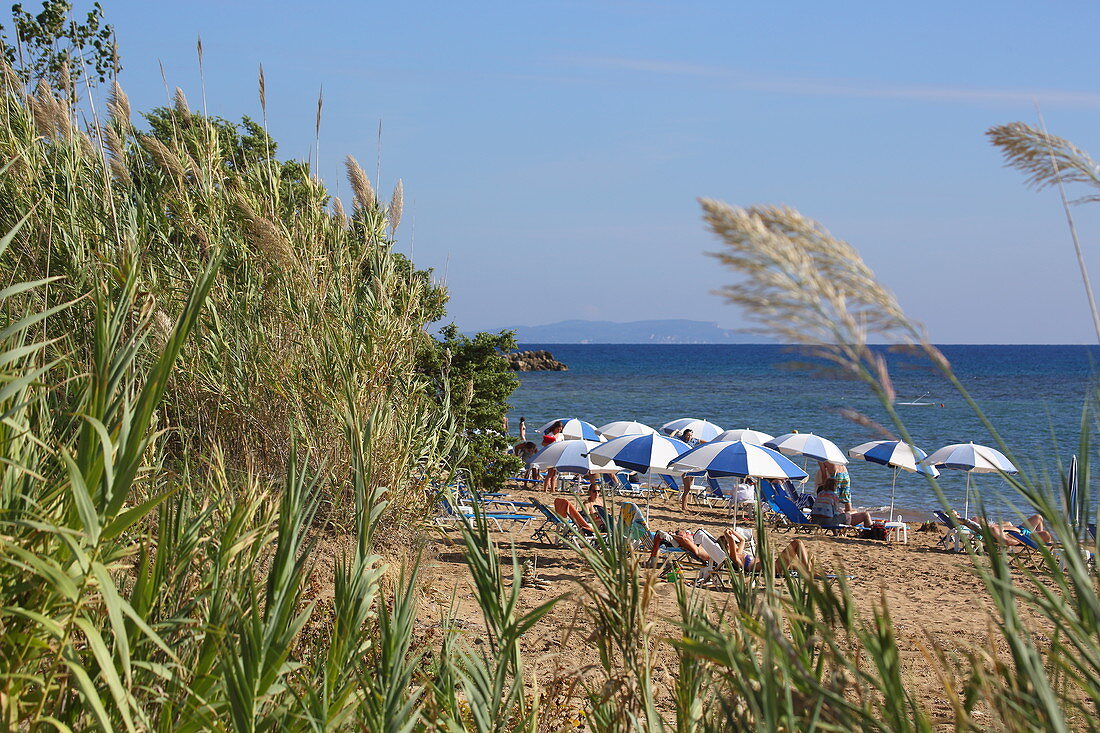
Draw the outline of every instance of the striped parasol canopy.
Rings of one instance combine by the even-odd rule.
[[[917,472],[934,477],[939,476],[939,472],[933,465],[921,465],[921,461],[928,457],[926,453],[919,448],[901,441],[878,440],[865,443],[848,450],[848,455],[853,458],[910,472]]]
[[[788,433],[766,442],[765,446],[778,451],[786,455],[802,455],[820,461],[843,465],[849,463],[842,450],[829,440],[811,433]]]
[[[749,429],[731,429],[721,433],[714,439],[717,441],[740,441],[756,445],[763,445],[769,441],[773,440],[774,436],[763,432]]]
[[[615,421],[600,427],[596,430],[608,440],[629,435],[638,435],[657,434],[657,430],[647,425],[634,421]]]
[[[691,449],[688,444],[677,439],[653,433],[648,435],[628,435],[613,439],[594,448],[589,455],[593,462],[601,466],[612,463],[627,469],[646,474],[652,470],[668,469],[669,464]]]
[[[616,472],[622,469],[612,463],[600,466],[594,463],[589,456],[589,452],[600,444],[595,441],[577,440],[562,440],[548,445],[541,450],[532,458],[531,465],[536,468],[544,470],[554,468],[561,473],[586,474],[600,472]]]
[[[665,423],[660,430],[667,435],[675,435],[691,429],[694,439],[701,441],[712,441],[724,430],[719,426],[706,420],[694,418],[682,418]]]
[[[919,448],[901,441],[878,440],[865,443],[848,450],[848,455],[853,458],[894,468],[891,490],[890,518],[893,518],[896,482],[898,471],[917,472],[934,477],[939,476],[939,471],[933,466],[919,464],[928,455]]]
[[[712,442],[700,445],[683,454],[670,464],[670,468],[684,472],[705,471],[710,477],[727,477],[731,476],[799,480],[807,477],[806,473],[788,458],[769,448],[738,441]]]
[[[544,435],[556,422],[562,422],[564,426],[561,434],[564,440],[586,440],[600,442],[604,439],[594,425],[578,418],[561,418],[557,420],[551,420],[537,430]]]
[[[969,515],[969,499],[970,477],[971,473],[1002,473],[1013,474],[1019,472],[1009,459],[1000,452],[990,447],[971,442],[944,446],[919,462],[924,465],[965,471],[967,474],[964,516]]]

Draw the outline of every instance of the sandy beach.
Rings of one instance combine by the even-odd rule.
[[[911,523],[908,544],[815,534],[800,534],[823,569],[848,575],[857,610],[863,615],[884,600],[893,618],[907,684],[931,715],[936,726],[951,726],[954,715],[944,695],[943,683],[925,655],[937,644],[948,654],[963,659],[967,651],[988,647],[991,601],[972,576],[966,553],[947,552],[938,545],[942,530],[918,532],[919,524]],[[493,534],[504,553],[512,541],[519,561],[537,563],[538,582],[521,590],[521,611],[527,611],[561,594],[568,596],[526,636],[524,643],[541,688],[563,690],[588,664],[599,664],[594,651],[583,640],[590,635],[580,604],[584,602],[579,585],[589,580],[589,572],[574,550],[532,540],[531,532],[542,520]],[[420,624],[427,637],[438,633],[439,621],[447,616],[454,596],[454,625],[475,640],[485,632],[465,569],[459,533],[452,530],[431,543],[425,566]],[[669,530],[704,527],[715,535],[730,524],[724,508],[690,507],[685,517],[671,498],[650,503],[650,528]],[[671,621],[678,616],[675,585],[658,577],[651,614],[657,623],[655,636],[666,638],[676,633]],[[654,678],[667,702],[676,670],[676,655],[666,641],[656,647]],[[732,602],[728,589],[694,586],[692,590],[713,607]],[[546,495],[511,486],[508,493],[522,502],[534,496],[546,503]],[[782,549],[796,535],[770,531],[774,548]],[[570,705],[559,698],[555,705]]]

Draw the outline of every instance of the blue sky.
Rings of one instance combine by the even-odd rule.
[[[378,125],[383,122],[379,189],[387,196],[397,178],[405,180],[406,211],[398,248],[439,273],[451,290],[450,316],[466,330],[572,319],[690,318],[743,327],[742,315],[710,292],[734,277],[702,254],[717,245],[702,226],[695,197],[710,196],[736,204],[779,203],[795,206],[859,248],[870,265],[939,343],[1067,343],[1095,341],[1057,193],[1029,191],[982,135],[994,123],[1036,119],[1032,99],[1040,101],[1050,130],[1100,154],[1100,88],[1095,79],[1100,6],[1089,3],[922,3],[542,2],[440,3],[134,2],[104,3],[119,36],[126,88],[137,110],[166,102],[161,70],[199,108],[203,100],[194,47],[200,34],[205,48],[207,110],[227,118],[258,114],[257,65],[264,64],[271,131],[288,158],[310,154],[317,92],[325,87],[319,170],[337,195],[347,195],[341,160],[350,152],[375,179]],[[1100,281],[1100,203],[1075,209],[1088,260]]]

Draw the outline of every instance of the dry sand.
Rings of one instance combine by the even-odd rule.
[[[952,722],[952,710],[944,699],[941,680],[924,658],[932,638],[950,653],[988,645],[991,602],[972,576],[967,555],[943,550],[937,544],[943,531],[919,532],[915,523],[910,525],[909,544],[799,533],[823,567],[848,574],[858,610],[865,614],[884,596],[892,616],[908,684],[940,726]],[[544,583],[521,590],[521,613],[560,595],[570,593],[525,639],[525,646],[541,685],[553,684],[554,678],[573,676],[571,671],[599,662],[594,652],[577,643],[562,645],[562,638],[583,639],[584,618],[578,607],[580,593],[572,593],[586,577],[586,567],[573,550],[532,540],[531,533],[541,520],[493,535],[505,548],[511,539],[520,561],[537,561],[537,577]],[[418,615],[422,629],[437,626],[455,600],[454,616],[474,641],[484,630],[466,571],[458,532],[453,531],[433,542],[423,573],[424,605]],[[686,515],[680,512],[677,500],[657,500],[649,503],[649,527],[663,530],[706,528],[715,535],[730,524],[725,509],[691,506]],[[658,583],[654,613],[664,621],[666,632],[659,625],[657,635],[671,635],[672,628],[667,620],[679,616],[672,583]],[[675,653],[665,644],[657,651],[656,681],[670,681],[676,668]],[[508,491],[515,500],[523,501],[534,495],[552,505],[548,496],[512,486]],[[726,590],[698,588],[712,603],[723,604],[729,596]],[[772,532],[773,548],[782,549],[795,534]]]

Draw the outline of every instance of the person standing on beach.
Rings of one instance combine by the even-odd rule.
[[[835,483],[841,510],[847,513],[853,512],[851,493],[851,482],[850,475],[846,466],[825,461],[820,461],[815,483],[815,488],[823,485],[831,478]]]
[[[532,441],[523,441],[516,445],[513,451],[516,456],[523,460],[525,468],[521,478],[528,479],[538,479],[538,469],[531,465],[531,461],[538,452],[538,447]]]
[[[525,417],[521,417],[519,423],[519,442],[527,442],[526,433],[526,426]]]
[[[564,428],[564,423],[559,420],[554,423],[544,434],[542,440],[543,447],[547,446],[564,439],[562,432]],[[554,483],[558,473],[556,468],[551,467],[547,470],[543,485],[543,490],[548,493],[552,493]]]
[[[833,478],[837,489],[838,496],[842,511],[850,514],[854,512],[853,508],[851,493],[851,482],[850,475],[846,466],[837,464]]]
[[[694,477],[687,474],[682,475],[682,484],[681,511],[686,513],[688,499],[693,485]],[[693,438],[693,431],[690,429],[686,429],[680,432],[678,438],[682,441],[693,447],[701,442]]]

